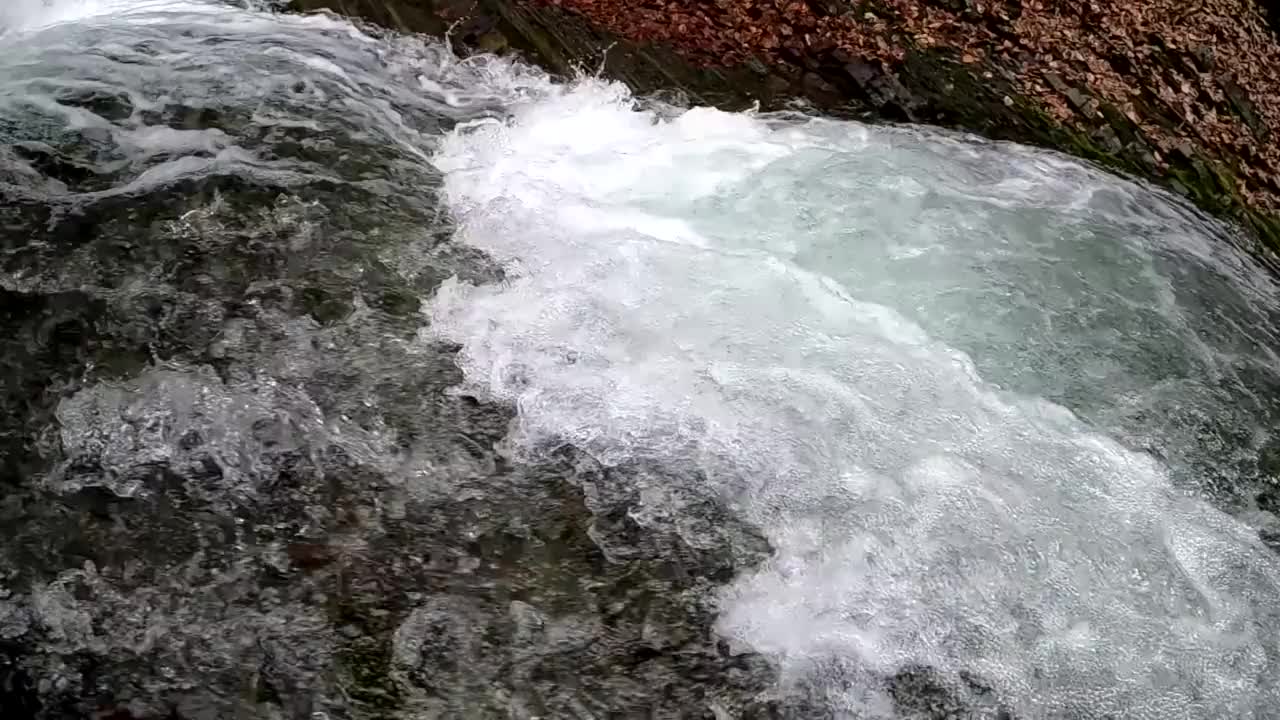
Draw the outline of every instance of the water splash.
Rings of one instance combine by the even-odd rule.
[[[568,442],[608,464],[642,460],[688,469],[713,494],[764,529],[777,552],[765,568],[736,581],[723,595],[721,632],[781,660],[792,679],[818,690],[836,710],[860,717],[892,714],[879,679],[920,666],[937,669],[957,684],[976,673],[1026,717],[1264,717],[1280,698],[1276,671],[1280,565],[1250,527],[1173,488],[1167,465],[1115,442],[1041,394],[1061,398],[1060,384],[1132,380],[1135,393],[1163,380],[1155,358],[1232,352],[1195,332],[1201,308],[1170,292],[1163,262],[1196,268],[1201,296],[1222,297],[1265,317],[1274,312],[1268,283],[1229,249],[1227,233],[1165,195],[1115,179],[1055,155],[930,132],[692,110],[668,120],[638,109],[617,85],[590,80],[515,109],[512,120],[473,123],[449,136],[436,157],[463,239],[505,263],[511,274],[502,286],[446,285],[432,306],[432,332],[459,343],[468,388],[514,403],[520,410],[519,445],[532,454]],[[1016,336],[1021,356],[970,356],[930,334],[924,323],[954,341],[973,342],[992,324]],[[1123,298],[1141,321],[1062,328],[1064,316]],[[654,486],[636,515],[660,521],[685,509],[660,506],[670,494]],[[1106,394],[1072,398],[1087,416],[1105,413]],[[1078,361],[1110,357],[1116,371],[1094,379]],[[1031,274],[1048,263],[1077,284],[1053,284]],[[1017,394],[984,380],[979,366],[1005,375]],[[1025,307],[1026,317],[991,316]]]
[[[100,17],[119,19],[127,13],[144,13],[177,8],[191,8],[200,6],[199,2],[176,0],[9,0],[0,10],[0,35],[16,32],[28,32]]]

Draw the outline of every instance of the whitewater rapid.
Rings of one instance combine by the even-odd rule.
[[[675,532],[694,549],[727,541],[703,514],[708,502],[761,532],[772,554],[715,591],[716,631],[737,652],[762,652],[781,669],[780,693],[807,692],[836,717],[894,717],[899,712],[884,678],[926,667],[974,704],[991,692],[1018,718],[1270,718],[1280,709],[1280,558],[1259,536],[1280,531],[1280,519],[1253,499],[1272,479],[1264,462],[1280,412],[1280,302],[1274,280],[1240,249],[1241,236],[1169,195],[1044,151],[927,129],[883,127],[790,114],[730,113],[651,102],[599,77],[559,82],[516,60],[483,56],[460,61],[435,40],[377,35],[331,16],[301,17],[181,0],[10,3],[0,10],[0,108],[45,133],[29,149],[73,131],[111,148],[83,161],[114,178],[108,187],[49,182],[39,190],[73,205],[167,189],[176,182],[226,174],[289,187],[343,187],[397,221],[432,204],[451,224],[447,248],[403,221],[359,235],[402,277],[450,276],[422,298],[415,338],[370,337],[366,297],[351,290],[351,337],[333,343],[314,320],[283,319],[259,340],[246,319],[209,314],[209,357],[221,360],[232,346],[259,366],[238,376],[164,363],[80,391],[59,404],[61,450],[126,470],[137,463],[196,462],[185,436],[160,423],[139,430],[109,421],[117,415],[160,417],[219,445],[220,481],[200,492],[253,500],[270,489],[258,454],[284,452],[256,438],[261,416],[292,416],[290,450],[321,434],[401,485],[475,482],[479,461],[431,456],[382,420],[378,392],[418,393],[406,367],[449,343],[463,378],[449,393],[507,404],[517,413],[496,455],[530,467],[568,446],[603,466],[659,468],[623,475],[638,498],[628,517],[650,532]],[[378,373],[342,413],[325,413],[312,377],[337,352],[352,352],[355,372]],[[178,103],[216,111],[223,128],[153,125],[148,116]],[[2,288],[61,288],[61,269],[5,272]],[[185,233],[221,231],[217,201],[182,218]],[[69,103],[83,92],[124,99],[116,119]],[[137,478],[103,483],[122,496],[148,492]],[[299,230],[285,258],[314,252]],[[353,260],[338,272],[358,280],[372,265]],[[210,60],[177,29],[220,49]],[[16,194],[37,192],[6,175]]]
[[[1243,360],[1212,344],[1193,291],[1183,296],[1163,267],[1170,258],[1212,275],[1225,302],[1265,304],[1237,343],[1272,339],[1273,287],[1229,248],[1227,235],[1169,198],[1049,154],[928,131],[693,109],[668,118],[640,109],[618,85],[589,79],[513,108],[511,119],[479,121],[446,138],[436,157],[461,238],[509,267],[509,280],[494,286],[446,285],[432,304],[430,331],[459,343],[468,386],[518,406],[517,444],[530,452],[569,443],[610,465],[642,459],[690,470],[701,486],[673,489],[665,477],[645,488],[635,515],[656,526],[686,527],[687,496],[712,495],[763,528],[776,553],[763,568],[738,579],[722,593],[720,633],[780,659],[791,679],[818,686],[835,709],[864,717],[893,714],[872,679],[919,665],[986,678],[1026,717],[1265,717],[1276,705],[1275,659],[1280,567],[1252,528],[1173,487],[1167,465],[1120,444],[1040,393],[1075,399],[1083,413],[1103,418],[1119,411],[1107,403],[1141,402],[1165,383],[1183,385],[1186,399],[1201,387],[1194,371],[1214,375]],[[976,359],[940,338],[990,352]],[[983,378],[982,364],[1017,392]],[[1266,368],[1273,357],[1263,348],[1253,360]]]

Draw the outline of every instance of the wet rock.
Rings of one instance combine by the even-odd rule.
[[[915,121],[918,103],[915,97],[892,72],[888,71],[879,63],[854,59],[845,63],[843,69],[865,100],[888,119],[904,121]]]
[[[493,30],[480,35],[475,42],[477,49],[483,52],[492,53],[499,53],[508,48],[509,42],[505,35],[499,31]]]
[[[889,692],[894,702],[897,716],[908,719],[941,718],[963,718],[999,720],[1015,720],[1009,709],[1001,705],[992,688],[977,677],[967,673],[960,673],[959,682],[947,682],[932,669],[924,666],[913,666],[902,670],[889,681]]]
[[[1120,153],[1124,148],[1124,144],[1111,126],[1103,126],[1094,132],[1094,136],[1102,147],[1108,152],[1113,153]]]
[[[69,88],[57,94],[57,100],[61,105],[84,109],[110,122],[118,122],[129,118],[134,113],[134,103],[127,93],[118,92],[114,93],[92,88]]]
[[[1260,141],[1265,141],[1268,135],[1267,128],[1259,116],[1257,110],[1244,89],[1238,85],[1230,75],[1222,75],[1217,78],[1217,82],[1226,97],[1233,112],[1240,117]]]
[[[1064,95],[1072,89],[1062,78],[1058,73],[1049,72],[1044,74],[1045,79],[1049,86],[1057,92]]]
[[[1153,172],[1157,167],[1157,162],[1155,157],[1149,146],[1139,139],[1130,143],[1126,148],[1128,152],[1132,157],[1136,158],[1140,165]]]
[[[1139,128],[1115,106],[1109,103],[1099,103],[1098,111],[1106,122],[1111,132],[1119,139],[1122,144],[1127,145],[1139,141]]]
[[[75,190],[92,190],[102,187],[101,176],[95,171],[92,163],[81,161],[58,152],[44,143],[21,143],[14,145],[12,149],[16,156],[27,162],[31,168],[68,189]]]
[[[1199,72],[1206,73],[1212,72],[1215,66],[1215,54],[1213,48],[1208,45],[1197,45],[1192,47],[1191,52],[1191,56],[1194,66]]]
[[[803,77],[802,84],[805,89],[806,95],[822,106],[831,106],[839,104],[843,99],[836,87],[821,77],[817,72],[806,72]]]
[[[1068,88],[1064,94],[1075,109],[1087,118],[1092,118],[1098,103],[1086,93],[1076,88]]]

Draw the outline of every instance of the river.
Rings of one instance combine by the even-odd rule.
[[[509,57],[456,58],[439,39],[396,35],[334,16],[198,0],[24,0],[0,9],[0,358],[0,708],[5,718],[1017,718],[1280,718],[1280,334],[1280,287],[1247,251],[1244,236],[1165,193],[1049,152],[926,128],[876,126],[812,116],[673,107],[597,77],[564,82]]]

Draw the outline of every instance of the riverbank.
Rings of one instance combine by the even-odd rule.
[[[722,0],[710,4],[664,0],[293,0],[295,10],[331,9],[404,30],[442,35],[452,25],[454,42],[464,49],[503,53],[515,50],[562,75],[597,66],[640,92],[681,92],[691,101],[736,109],[758,102],[765,108],[782,107],[799,98],[829,113],[878,121],[927,123],[1063,151],[1168,187],[1210,213],[1239,222],[1270,249],[1280,248],[1280,82],[1271,70],[1280,64],[1280,48],[1263,8],[1252,0],[1214,0],[1191,5],[1167,0],[1135,6],[1115,0]]]

